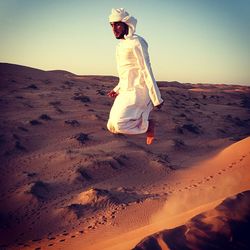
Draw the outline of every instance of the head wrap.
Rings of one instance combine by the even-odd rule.
[[[109,17],[109,22],[119,22],[119,21],[123,22],[127,24],[129,28],[128,35],[125,35],[125,39],[130,38],[132,37],[136,29],[137,19],[132,16],[128,15],[130,14],[123,9],[125,8],[120,8],[116,9],[112,9],[111,14]]]

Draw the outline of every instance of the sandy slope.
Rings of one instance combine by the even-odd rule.
[[[209,160],[204,161],[193,167],[185,171],[180,171],[180,178],[189,180],[190,186],[185,188],[187,191],[178,196],[172,196],[166,203],[163,209],[153,217],[152,221],[158,229],[165,227],[166,228],[172,228],[184,224],[188,219],[201,212],[206,211],[218,204],[227,197],[229,197],[246,190],[250,190],[250,177],[249,173],[250,163],[250,136],[248,138],[236,143],[220,152],[218,155]],[[245,220],[245,214],[249,214],[249,206],[250,196],[244,201],[243,205],[239,205],[235,202],[234,208],[228,207],[228,212],[222,216],[227,216],[227,220],[238,218],[242,225]],[[202,176],[206,175],[205,178],[202,178],[196,183],[191,184],[192,180],[197,180],[198,176]],[[223,225],[224,230],[230,230],[230,223]],[[197,246],[192,246],[191,249],[197,249]],[[204,242],[202,249],[206,249]],[[212,237],[209,241],[215,241]],[[216,227],[216,220],[214,223],[214,227]],[[200,237],[196,234],[197,239]],[[209,235],[209,231],[205,233]],[[221,229],[216,232],[220,232]],[[214,212],[215,217],[216,212]]]
[[[112,101],[106,97],[106,93],[116,84],[117,78],[109,76],[79,76],[63,71],[48,72],[21,66],[0,63],[0,102],[1,106],[0,121],[1,184],[0,193],[0,247],[10,249],[112,249],[129,249],[135,246],[143,237],[162,229],[179,225],[196,214],[206,210],[208,202],[212,208],[220,199],[248,188],[249,176],[243,163],[249,162],[248,152],[240,148],[249,146],[249,139],[241,140],[250,135],[249,101],[250,87],[236,85],[182,84],[175,82],[163,82],[159,84],[165,104],[162,110],[151,114],[157,123],[155,143],[151,146],[145,145],[145,135],[133,136],[112,135],[105,128]]]
[[[207,211],[194,217],[183,225],[172,229],[165,230],[148,237],[137,245],[133,250],[148,250],[155,249],[153,250],[172,249],[202,249],[206,250],[225,249],[235,249],[248,250],[250,245],[249,230],[250,232],[250,191],[246,191],[228,198],[215,208]]]
[[[208,210],[216,206],[225,198],[246,190],[250,190],[250,177],[249,173],[250,163],[250,137],[247,138],[228,147],[220,152],[210,160],[202,161],[198,165],[177,171],[171,175],[171,180],[166,181],[167,185],[172,188],[172,192],[168,196],[164,206],[160,208],[158,202],[141,205],[137,205],[133,208],[128,208],[122,211],[115,221],[116,226],[112,225],[107,225],[103,228],[98,229],[93,233],[88,235],[88,239],[76,232],[71,233],[71,236],[66,235],[58,236],[56,240],[42,240],[38,245],[46,248],[52,242],[51,249],[117,249],[131,249],[141,239],[150,234],[166,228],[172,228],[183,224],[189,219],[198,214]],[[142,213],[144,217],[149,217],[147,224],[139,227],[140,221],[137,223],[138,218]],[[132,222],[136,224],[136,230],[129,222],[129,216]],[[144,212],[145,210],[150,211],[151,213]],[[64,244],[59,244],[61,240]]]
[[[134,243],[149,234],[156,232],[165,228],[172,228],[181,225],[194,216],[200,213],[208,210],[219,204],[225,198],[246,190],[250,190],[250,177],[249,173],[250,167],[250,136],[248,138],[232,145],[223,150],[211,159],[201,162],[197,165],[184,170],[181,170],[172,175],[171,182],[167,184],[173,188],[173,193],[168,197],[164,207],[153,215],[148,225],[116,237],[106,242],[94,245],[91,249],[115,249],[131,249]],[[179,183],[174,182],[179,181]]]

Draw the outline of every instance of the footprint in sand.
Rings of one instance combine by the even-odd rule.
[[[57,238],[53,237],[51,237],[47,239],[51,240],[55,240]]]
[[[34,239],[31,241],[36,242],[41,241],[41,239]]]
[[[243,160],[246,156],[247,155],[242,155],[241,160]]]

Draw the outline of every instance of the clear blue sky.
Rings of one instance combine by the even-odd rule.
[[[157,80],[188,82],[233,83],[250,84],[250,0],[244,0],[102,0],[93,0],[89,1],[76,0],[0,0],[0,32],[1,36],[0,61],[19,64],[47,70],[54,69],[63,69],[78,74],[117,75],[115,57],[115,47],[118,41],[114,37],[108,22],[108,16],[112,8],[124,7],[127,11],[138,19],[137,33],[145,38],[149,44],[149,50],[153,71]]]

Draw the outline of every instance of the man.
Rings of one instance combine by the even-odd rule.
[[[109,21],[112,27],[114,35],[119,42],[116,49],[116,56],[119,79],[118,85],[112,90],[108,94],[109,97],[115,98],[110,114],[107,126],[110,132],[114,133],[131,134],[136,134],[147,133],[147,144],[152,144],[154,137],[154,121],[148,119],[150,112],[154,107],[161,108],[163,101],[159,90],[153,75],[148,54],[148,46],[145,40],[141,37],[135,34],[134,34],[136,26],[137,20],[126,12],[122,7],[118,9],[112,9],[112,13],[109,17]]]

